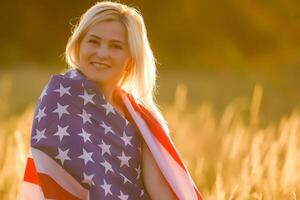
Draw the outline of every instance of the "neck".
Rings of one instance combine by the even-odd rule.
[[[110,85],[98,85],[98,86],[105,98],[110,104],[115,105],[114,97],[114,93],[118,88],[118,86],[113,84],[108,84]]]
[[[117,90],[121,89],[116,85],[111,85],[108,87],[98,86],[100,89],[105,98],[114,108],[115,109],[123,116],[125,116],[124,113],[122,106],[120,106],[121,102],[120,103],[121,99],[119,99],[119,92],[122,92]]]

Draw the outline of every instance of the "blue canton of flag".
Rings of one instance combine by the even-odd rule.
[[[52,159],[79,183],[83,188],[87,190],[89,199],[119,199],[123,200],[136,199],[150,199],[143,184],[141,173],[141,143],[142,139],[137,130],[128,120],[112,107],[101,93],[94,82],[89,80],[77,70],[72,70],[63,75],[53,75],[50,81],[41,94],[35,113],[32,130],[31,143],[32,147],[39,150],[44,153]],[[59,183],[65,182],[64,177],[60,177]],[[42,188],[48,186],[44,186],[42,181]]]

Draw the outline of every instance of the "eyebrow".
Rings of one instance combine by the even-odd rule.
[[[102,38],[96,35],[92,34],[88,35],[91,37],[93,37],[99,40],[102,40]],[[126,43],[122,41],[118,40],[109,40],[116,43],[120,43],[125,45]]]

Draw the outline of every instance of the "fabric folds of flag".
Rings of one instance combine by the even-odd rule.
[[[35,148],[31,148],[30,154],[27,160],[23,181],[21,186],[20,195],[20,200],[33,200],[56,199],[66,199],[71,200],[88,199],[88,191],[77,183],[77,181],[45,154],[41,151]],[[38,162],[36,164],[32,157],[32,153]]]
[[[134,98],[130,95],[122,91],[121,96],[127,109],[143,137],[159,167],[166,180],[178,199],[183,200],[202,200],[203,198],[200,194],[187,169],[181,159],[172,141],[169,137],[165,132],[161,125],[151,113],[144,107],[136,102]]]
[[[141,172],[141,140],[144,139],[161,171],[177,199],[184,200],[203,200],[188,171],[181,159],[171,139],[165,132],[159,122],[149,110],[137,103],[133,97],[121,89],[119,97],[128,116],[129,121],[119,114],[106,100],[95,83],[76,70],[72,70],[62,75],[53,75],[50,81],[41,94],[35,113],[32,129],[30,153],[28,158],[20,193],[20,200],[63,199],[106,199],[110,200],[117,199],[127,200],[132,199],[146,200],[151,199],[144,187]]]

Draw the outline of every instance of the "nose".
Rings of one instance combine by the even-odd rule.
[[[100,45],[97,49],[97,53],[96,51],[97,57],[102,58],[108,58],[109,56],[109,50],[107,46],[108,45],[101,44],[103,45]]]

